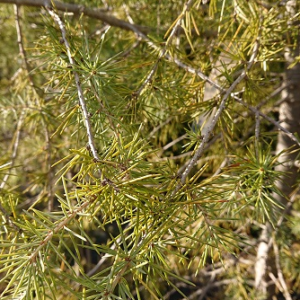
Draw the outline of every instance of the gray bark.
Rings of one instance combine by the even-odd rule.
[[[300,137],[300,65],[298,62],[294,67],[290,68],[296,57],[300,55],[300,34],[298,34],[297,46],[295,50],[287,47],[285,52],[286,68],[284,81],[283,83],[286,87],[282,92],[282,103],[279,108],[279,120],[281,125],[290,132]],[[286,135],[279,131],[276,152],[277,154],[281,154],[278,160],[280,164],[274,169],[283,173],[280,180],[276,184],[282,195],[275,194],[272,196],[286,207],[290,201],[292,194],[296,187],[298,175],[298,168],[296,164],[296,160],[298,155],[298,149],[297,144]],[[260,242],[258,246],[256,263],[255,268],[255,286],[258,295],[264,294],[264,299],[277,299],[275,293],[275,288],[274,284],[268,287],[267,282],[272,279],[267,277],[270,270],[275,275],[280,273],[276,268],[274,256],[269,253],[272,246],[271,234],[274,229],[267,223],[262,232]],[[294,16],[296,9],[296,0],[286,2],[286,10],[288,15]],[[291,299],[288,291],[282,287],[286,292],[285,299]],[[291,206],[284,213],[290,214]],[[291,26],[297,26],[294,22]]]
[[[299,136],[300,136],[300,64],[296,64],[292,69],[286,68],[286,74],[285,83],[287,87],[282,93],[282,98],[286,100],[280,105],[279,112],[279,118],[281,125],[289,131]],[[282,180],[277,183],[278,188],[282,191],[284,197],[276,196],[277,200],[286,205],[291,193],[294,190],[298,175],[298,169],[295,163],[298,154],[298,150],[293,152],[287,152],[282,154],[279,158],[280,165],[275,169],[278,171],[285,172],[286,175],[282,177]],[[278,138],[277,148],[276,152],[279,153],[292,147],[295,151],[297,148],[294,142],[284,134],[279,133]],[[299,56],[300,52],[300,48],[299,37],[297,47],[294,56],[288,49],[285,55],[287,66],[293,62],[295,56]]]

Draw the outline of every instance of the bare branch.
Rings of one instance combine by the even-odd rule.
[[[70,12],[80,15],[82,14],[89,17],[100,20],[112,26],[121,28],[130,31],[132,31],[139,35],[149,33],[150,31],[149,27],[136,25],[131,24],[127,22],[105,13],[106,10],[96,9],[86,7],[82,5],[73,4],[69,3],[65,3],[58,1],[36,0],[0,0],[0,3],[15,4],[19,6],[25,5],[23,6],[44,7],[52,7],[52,2],[54,7],[57,11]]]
[[[288,290],[288,288],[286,283],[284,279],[280,264],[280,259],[278,246],[273,237],[273,245],[275,260],[276,267],[279,281],[283,291],[282,291],[286,300],[292,300],[292,298]]]
[[[46,166],[48,170],[47,174],[48,188],[48,210],[51,211],[53,210],[54,203],[53,176],[52,166],[51,155],[52,145],[50,141],[50,135],[48,127],[48,126],[45,121],[44,123],[45,129],[44,128],[45,134],[46,145],[45,149],[47,154],[46,155]]]
[[[258,113],[256,113],[255,116],[255,149],[257,159],[259,156],[259,149],[258,145],[259,145],[260,127],[260,117]]]
[[[29,81],[31,86],[35,86],[34,85],[33,79],[30,73],[30,67],[28,62],[26,52],[23,43],[23,39],[21,27],[20,22],[19,10],[19,6],[18,5],[14,5],[15,17],[16,28],[17,34],[17,43],[18,41],[20,55],[22,56],[25,68],[27,72]]]
[[[21,128],[23,124],[24,116],[24,112],[22,112],[18,122],[13,143],[13,147],[12,153],[10,158],[11,160],[10,164],[11,168],[14,167],[16,158],[17,156],[19,146],[19,142],[20,138]],[[5,208],[0,204],[0,209],[3,214],[6,221],[7,222],[16,229],[19,230],[21,229],[18,226],[14,224]],[[3,190],[6,184],[8,179],[11,174],[11,169],[4,177],[1,183],[0,187],[0,191]]]
[[[282,126],[277,122],[260,111],[252,106],[246,103],[239,98],[237,97],[233,97],[235,100],[241,104],[249,109],[253,114],[257,115],[257,114],[261,116],[268,121],[276,126],[278,129],[279,130],[286,134],[287,136],[297,144],[300,146],[300,142],[298,140],[295,136],[295,135],[290,132]]]
[[[165,151],[180,141],[188,137],[188,135],[186,132],[185,134],[172,141],[163,147],[162,150]]]

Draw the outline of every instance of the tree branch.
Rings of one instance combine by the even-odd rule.
[[[10,163],[12,169],[15,165],[15,161],[17,156],[19,145],[21,129],[23,125],[24,117],[24,112],[22,112],[18,122],[16,132],[15,134],[13,148],[11,156],[11,161]],[[21,228],[14,223],[11,219],[8,212],[6,210],[2,205],[0,202],[0,210],[2,213],[4,217],[6,222],[7,222],[18,231],[22,230],[21,229]],[[11,173],[11,168],[9,171],[4,177],[0,185],[0,191],[3,190]]]
[[[48,243],[52,240],[53,236],[63,229],[66,225],[80,213],[92,203],[93,199],[91,199],[84,202],[79,206],[71,211],[67,214],[66,218],[62,219],[59,223],[57,223],[53,229],[54,230],[49,230],[49,231],[44,238],[39,244],[35,250],[34,250],[29,258],[29,262],[34,263],[38,254],[41,249],[48,245]]]
[[[34,87],[34,84],[32,76],[30,72],[30,67],[27,58],[26,51],[23,44],[23,40],[22,31],[20,23],[19,11],[19,7],[18,5],[14,5],[15,19],[17,35],[17,41],[19,46],[19,50],[20,54],[23,59],[25,69],[26,69],[30,85]]]
[[[149,82],[150,83],[157,70],[159,63],[161,60],[167,53],[168,48],[176,32],[178,32],[178,31],[181,26],[182,19],[184,18],[187,12],[193,4],[193,0],[188,0],[185,4],[183,9],[171,31],[171,32],[166,42],[164,47],[161,49],[159,49],[160,53],[154,65],[144,81],[138,90],[134,95],[137,99],[143,91]],[[151,46],[155,45],[151,41]],[[154,49],[157,49],[156,45]],[[145,39],[144,35],[142,37]],[[149,43],[149,39],[147,38],[147,39]],[[167,31],[166,36],[168,33]]]
[[[100,161],[94,142],[94,139],[90,122],[89,118],[89,114],[87,109],[83,92],[81,86],[80,79],[78,74],[75,70],[75,62],[72,56],[70,46],[66,36],[65,26],[57,14],[50,8],[47,5],[45,6],[51,16],[58,25],[61,31],[64,44],[66,48],[68,58],[71,65],[73,69],[73,72],[78,93],[79,101],[82,111],[84,122],[86,129],[88,137],[88,142],[90,149],[90,150],[95,161],[96,162]],[[102,173],[100,169],[99,168],[100,177]]]
[[[205,144],[207,143],[217,123],[219,118],[220,118],[221,114],[225,108],[225,105],[228,98],[229,98],[236,87],[247,75],[247,73],[253,65],[258,52],[259,44],[259,38],[257,38],[253,51],[252,55],[248,63],[247,69],[242,72],[242,73],[232,84],[226,91],[225,94],[222,99],[219,107],[216,113],[213,118],[211,123],[205,135],[204,135],[201,143],[195,154],[189,162],[187,166],[183,172],[180,176],[181,183],[184,184],[188,175],[191,171],[193,167],[197,162],[203,153]]]
[[[300,143],[295,136],[295,135],[286,129],[273,119],[263,113],[256,108],[246,103],[234,93],[231,93],[231,97],[244,106],[249,110],[255,115],[257,114],[259,115],[274,125],[275,125],[278,130],[284,133],[292,140],[300,146]],[[196,69],[182,62],[178,59],[175,58],[173,61],[179,67],[184,69],[188,72],[192,74],[194,74],[198,76],[205,81],[209,83],[213,86],[217,88],[220,92],[226,92],[227,90],[201,72],[201,70]],[[273,95],[273,92],[269,97],[265,98],[268,100]],[[168,57],[166,57],[170,60],[172,59]]]
[[[275,260],[276,267],[277,269],[278,279],[283,291],[282,291],[286,300],[292,300],[292,298],[288,290],[288,288],[285,280],[283,274],[280,264],[280,261],[279,248],[276,242],[275,243],[275,239],[273,236],[273,245]]]
[[[71,12],[75,14],[82,14],[89,17],[100,20],[112,26],[121,28],[130,31],[132,31],[139,35],[141,34],[147,34],[152,30],[148,27],[131,24],[127,22],[110,15],[104,12],[104,10],[86,7],[82,5],[73,4],[69,3],[65,3],[58,1],[54,1],[49,2],[45,0],[0,0],[0,3],[12,4],[36,7],[44,7],[48,6],[53,7],[58,11],[67,12]],[[52,6],[51,2],[54,4]]]

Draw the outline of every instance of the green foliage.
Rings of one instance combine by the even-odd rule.
[[[275,5],[269,9],[253,1],[236,1],[236,5],[216,0],[204,5],[201,1],[195,1],[187,10],[184,1],[115,1],[107,3],[119,18],[149,27],[149,36],[138,36],[133,32],[107,25],[88,17],[54,11],[65,25],[65,40],[60,26],[46,9],[21,8],[20,22],[23,33],[22,43],[27,55],[18,54],[14,20],[11,6],[0,5],[1,37],[6,46],[0,48],[0,54],[4,59],[0,64],[0,109],[1,119],[0,192],[1,216],[0,293],[2,299],[171,299],[173,294],[193,299],[192,291],[197,284],[203,287],[208,280],[203,270],[210,268],[228,268],[229,272],[215,275],[222,283],[210,299],[216,299],[226,290],[227,298],[246,299],[253,293],[251,267],[239,260],[244,254],[254,261],[253,246],[257,241],[257,232],[268,220],[275,228],[284,208],[276,197],[282,194],[276,184],[284,174],[277,170],[282,153],[274,154],[276,139],[269,120],[251,114],[248,104],[266,114],[274,112],[279,95],[269,96],[279,85],[282,74],[283,51],[288,42],[281,37],[287,33],[288,21],[282,16],[283,8]],[[299,257],[287,249],[283,254],[286,273],[299,288]],[[208,101],[203,101],[206,92],[205,81],[195,73],[195,69],[208,77],[216,67],[219,73],[212,80],[221,87]],[[210,125],[212,115],[216,125],[207,134],[203,124]],[[99,6],[98,1],[84,1],[85,6]],[[203,145],[203,150],[195,161],[191,160]],[[79,98],[83,98],[88,114],[86,115]],[[245,102],[244,106],[235,100],[237,96]],[[292,233],[298,237],[299,231],[296,226]],[[176,60],[188,66],[183,68]]]

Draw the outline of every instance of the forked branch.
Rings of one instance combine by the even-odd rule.
[[[192,158],[183,172],[180,176],[181,184],[185,184],[186,179],[189,174],[196,163],[203,153],[205,144],[207,143],[222,113],[225,108],[226,101],[232,94],[237,85],[247,76],[247,72],[250,70],[254,63],[258,52],[259,46],[259,38],[257,38],[254,47],[253,52],[249,61],[246,69],[242,73],[232,84],[227,90],[223,90],[225,93],[222,99],[218,109],[216,113],[213,117],[212,121],[205,135],[204,135],[200,145]]]

